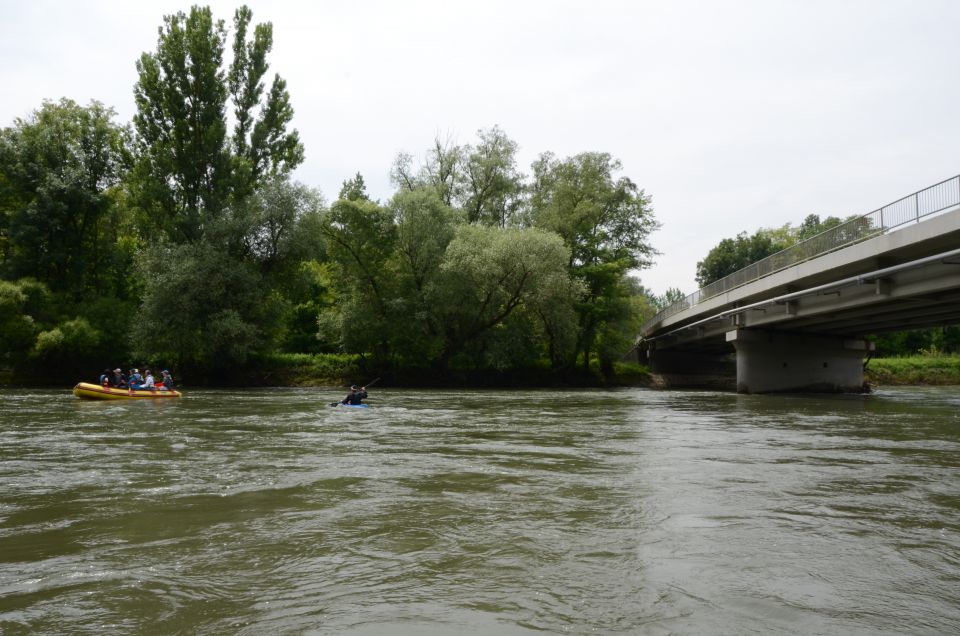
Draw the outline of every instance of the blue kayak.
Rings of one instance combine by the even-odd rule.
[[[368,408],[371,406],[367,404],[359,404],[355,405],[351,404],[346,404],[340,403],[337,405],[342,407],[357,408]]]

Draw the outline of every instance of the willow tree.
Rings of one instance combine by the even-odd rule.
[[[303,161],[303,148],[296,130],[290,129],[293,113],[285,80],[275,73],[270,88],[266,90],[267,56],[274,42],[271,23],[257,24],[250,34],[251,10],[243,5],[234,14],[232,60],[227,64],[225,56],[228,34],[224,21],[214,19],[209,7],[194,6],[189,12],[165,16],[155,52],[143,54],[137,62],[138,80],[134,88],[137,111],[133,121],[138,135],[139,155],[135,184],[141,205],[151,213],[167,236],[174,241],[192,243],[202,239],[208,224],[217,220],[227,206],[253,192],[264,179],[288,174]],[[234,123],[231,133],[228,118],[228,107]]]
[[[428,150],[419,166],[415,166],[413,155],[401,152],[395,160],[391,173],[392,181],[403,190],[409,191],[432,187],[444,204],[462,210],[468,222],[478,224],[502,227],[522,225],[518,216],[523,200],[523,177],[516,167],[517,143],[508,137],[497,125],[490,129],[477,130],[478,143],[459,146],[450,140],[435,139],[433,147]]]

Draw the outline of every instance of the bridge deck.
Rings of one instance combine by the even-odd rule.
[[[956,253],[960,247],[960,206],[925,220],[789,267],[766,277],[705,299],[692,306],[649,323],[643,327],[642,339],[656,343],[657,348],[679,348],[701,350],[728,350],[723,334],[735,328],[762,327],[801,332],[860,336],[871,333],[956,323],[960,322],[960,253]]]

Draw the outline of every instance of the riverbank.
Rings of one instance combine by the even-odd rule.
[[[865,380],[874,385],[960,385],[960,355],[929,355],[919,356],[871,359],[867,364],[865,371]]]
[[[427,369],[412,369],[391,372],[375,369],[363,356],[342,354],[278,354],[256,360],[244,368],[238,368],[210,377],[174,370],[178,381],[189,386],[284,386],[288,387],[343,386],[367,382],[379,376],[382,386],[408,387],[513,388],[657,386],[647,366],[628,363],[615,363],[611,372],[604,375],[595,363],[588,372],[580,369],[563,374],[555,372],[546,365],[520,369],[497,370],[491,369],[451,369],[441,375]],[[960,385],[960,355],[925,355],[919,356],[870,359],[865,370],[865,380],[873,385]],[[10,369],[0,369],[0,386],[61,386],[82,380],[95,381],[95,373],[78,371],[70,374],[68,369],[60,368],[61,373],[41,373],[38,369],[19,374]]]
[[[579,369],[561,375],[545,365],[519,369],[498,370],[488,369],[451,369],[440,375],[427,369],[412,369],[394,373],[373,371],[362,356],[338,354],[280,354],[261,360],[241,377],[230,378],[232,384],[259,386],[315,386],[346,385],[365,382],[377,376],[383,376],[383,382],[392,386],[419,387],[474,387],[479,388],[544,387],[657,386],[647,366],[628,363],[615,363],[611,373],[604,375],[595,363],[588,372]],[[918,356],[870,359],[865,370],[865,380],[874,385],[960,385],[960,355],[918,355]]]
[[[420,388],[559,388],[634,386],[650,386],[652,382],[648,367],[633,363],[615,363],[605,374],[595,361],[587,371],[581,367],[563,372],[555,371],[546,363],[513,369],[450,368],[442,372],[429,368],[383,369],[360,355],[344,354],[289,354],[283,353],[260,357],[249,361],[246,365],[221,370],[171,369],[179,386],[200,387],[291,387],[346,386],[353,384],[365,384],[378,377],[380,386]],[[0,368],[0,386],[15,387],[60,387],[81,381],[96,382],[99,371],[97,364],[61,364],[48,368],[38,364],[24,365],[18,368]],[[122,368],[147,367],[146,363],[123,363]]]
[[[649,386],[652,380],[648,366],[631,363],[614,363],[612,370],[605,375],[595,362],[588,371],[580,368],[562,373],[555,371],[545,364],[515,369],[467,369],[451,368],[441,373],[431,369],[407,369],[395,371],[386,371],[375,368],[361,356],[336,354],[279,354],[259,360],[257,365],[242,373],[242,377],[231,378],[231,383],[255,386],[283,386],[300,387],[361,384],[380,376],[382,384],[398,387],[519,388],[623,386]]]

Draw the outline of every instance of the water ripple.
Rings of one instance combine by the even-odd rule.
[[[715,392],[593,391],[376,391],[374,409],[352,410],[326,407],[336,390],[281,389],[249,391],[197,391],[163,405],[82,403],[65,392],[0,391],[0,630],[4,633],[403,634],[936,633],[960,632],[960,435],[954,393],[946,389],[890,390],[867,397],[742,396]]]

